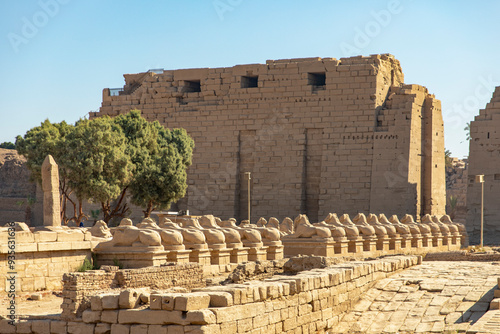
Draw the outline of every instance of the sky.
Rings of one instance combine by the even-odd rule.
[[[17,135],[22,135],[48,118],[52,122],[74,122],[100,107],[103,88],[118,88],[124,85],[123,74],[143,72],[155,68],[171,69],[205,67],[230,67],[238,64],[263,63],[269,59],[312,57],[344,57],[385,53],[393,54],[401,63],[406,83],[423,85],[442,102],[446,147],[457,157],[468,156],[468,145],[464,128],[490,100],[495,87],[500,85],[500,68],[497,64],[500,47],[498,13],[500,9],[500,1],[374,0],[370,1],[306,0],[271,0],[113,1],[91,0],[0,0],[0,126],[0,142],[9,141],[14,142]]]

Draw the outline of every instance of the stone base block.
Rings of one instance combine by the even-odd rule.
[[[402,242],[402,238],[400,237],[389,238],[389,251],[393,253],[399,253],[401,250]]]
[[[234,248],[230,250],[230,263],[234,263],[238,264],[246,262],[248,262],[248,254],[249,248],[247,247],[242,247],[240,248]]]
[[[334,242],[332,238],[283,238],[282,240],[284,247],[284,253],[286,257],[290,257],[300,255],[313,255],[331,257],[335,256],[334,246]]]
[[[386,238],[378,238],[376,242],[376,250],[384,253],[388,253],[389,251],[389,238],[385,237]]]
[[[413,236],[411,240],[411,248],[419,249],[424,247],[423,244],[423,237],[419,236]]]
[[[189,256],[190,250],[172,250],[167,252],[167,261],[169,262],[184,263],[188,263],[189,261]]]
[[[344,256],[348,254],[349,246],[349,240],[348,242],[347,238],[341,239],[335,239],[334,237],[334,254],[337,256]]]
[[[267,260],[279,260],[284,258],[284,246],[282,245],[277,245],[275,246],[266,246],[268,247],[267,252]]]
[[[376,252],[377,248],[377,239],[368,239],[363,241],[363,250],[366,254],[366,252],[372,253]]]
[[[348,240],[348,252],[351,253],[356,254],[360,254],[362,253],[364,248],[363,245],[363,240],[360,238],[356,238],[358,239],[354,239]]]
[[[224,249],[214,249],[210,250],[211,261],[209,262],[213,265],[225,265],[230,263],[230,250],[226,248]]]
[[[124,252],[102,251],[98,251],[100,252],[95,252],[98,265],[114,265],[118,260],[123,266],[123,268],[139,268],[151,266],[159,266],[167,261],[167,251],[141,252]]]
[[[267,258],[267,248],[269,247],[263,246],[261,247],[249,247],[248,254],[248,261],[265,261]]]
[[[192,249],[190,253],[189,254],[189,262],[193,262],[198,263],[203,266],[212,264],[211,263],[211,257],[210,250],[206,249]]]

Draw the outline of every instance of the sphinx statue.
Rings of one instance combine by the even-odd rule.
[[[198,221],[201,226],[205,229],[212,229],[217,231],[221,231],[224,235],[227,248],[239,248],[243,247],[243,246],[239,232],[234,229],[228,228],[224,228],[220,227],[217,223],[217,218],[212,215],[205,215],[200,217]]]
[[[310,223],[306,215],[300,214],[294,220],[295,232],[290,236],[297,238],[328,238],[332,236],[330,229],[331,228],[319,226],[315,226]]]

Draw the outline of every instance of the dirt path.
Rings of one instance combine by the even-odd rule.
[[[23,295],[16,298],[16,316],[39,315],[59,315],[62,311],[60,306],[63,300],[59,292],[58,294],[50,292],[45,292],[41,293],[36,293],[42,296],[42,300],[29,300],[30,295]],[[10,299],[8,299],[6,294],[0,294],[0,316],[6,316],[9,312],[7,308],[10,304]]]

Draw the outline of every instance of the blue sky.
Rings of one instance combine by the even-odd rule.
[[[463,128],[489,101],[495,86],[500,86],[500,67],[497,63],[500,47],[498,36],[500,1],[425,1],[407,0],[359,1],[314,0],[302,1],[220,0],[194,1],[142,1],[44,0],[37,1],[1,0],[0,5],[0,75],[1,81],[0,142],[13,140],[48,117],[53,123],[65,120],[71,123],[100,107],[103,88],[123,87],[123,74],[141,72],[153,68],[224,67],[249,63],[264,63],[268,59],[307,57],[341,57],[391,52],[401,63],[407,84],[423,84],[442,101],[446,146],[456,157],[468,156],[468,146]]]

